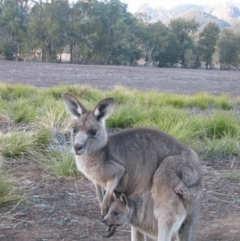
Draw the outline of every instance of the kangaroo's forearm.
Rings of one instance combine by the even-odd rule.
[[[100,206],[103,200],[103,194],[102,187],[99,185],[95,183],[95,187],[98,200],[99,204]]]

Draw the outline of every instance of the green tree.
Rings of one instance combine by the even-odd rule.
[[[146,64],[147,65],[151,64],[154,60],[155,62],[159,62],[159,54],[165,51],[167,38],[167,27],[160,21],[155,23],[149,24],[145,24],[144,28],[143,41],[143,46],[145,54]]]
[[[194,48],[192,36],[191,35],[196,31],[198,27],[198,23],[195,22],[195,20],[187,20],[180,18],[178,18],[171,21],[169,27],[163,27],[161,32],[159,36],[161,40],[159,42],[156,55],[154,58],[155,62],[157,62],[159,67],[169,67],[173,66],[178,63],[184,67],[188,67],[192,64],[194,57],[195,59],[193,48]]]
[[[28,23],[28,34],[29,44],[33,50],[40,50],[42,55],[42,62],[57,62],[57,54],[61,53],[65,44],[66,44],[64,40],[66,33],[66,29],[68,20],[67,18],[68,4],[68,0],[53,0],[50,2],[42,3],[42,1],[38,2],[32,7]]]
[[[217,24],[212,22],[209,22],[204,28],[200,34],[198,44],[199,42],[199,50],[201,58],[201,60],[205,62],[206,69],[208,69],[209,65],[211,68],[212,64],[212,56],[215,51],[215,47],[219,36],[220,30]]]
[[[219,61],[221,65],[221,69],[225,68],[226,67],[229,71],[231,67],[231,65],[237,67],[239,67],[238,66],[240,62],[240,34],[235,33],[231,30],[225,29],[227,30],[223,30],[218,44],[219,50]]]
[[[12,59],[18,60],[23,58],[23,54],[25,45],[26,33],[26,29],[28,17],[28,13],[30,8],[30,1],[26,0],[2,0],[0,3],[0,51],[3,56],[8,60],[14,60]]]
[[[88,20],[88,14],[87,16],[88,7],[91,8],[91,4],[90,6],[88,2],[80,1],[75,2],[69,5],[68,10],[66,14],[67,24],[65,29],[66,33],[65,35],[66,43],[69,47],[70,57],[70,63],[76,63],[76,62],[80,63],[81,59],[84,55],[84,49],[86,49],[86,42],[85,37],[89,31],[88,31],[86,27],[85,27]]]
[[[136,63],[142,56],[142,51],[141,47],[142,43],[142,37],[141,39],[142,33],[142,26],[138,19],[133,16],[133,15],[129,13],[126,20],[127,32],[125,36],[125,40],[124,40],[127,44],[126,52],[125,55],[128,61],[131,66],[136,64]]]
[[[196,19],[187,20],[182,18],[172,19],[169,26],[170,30],[169,37],[168,35],[169,42],[167,51],[172,55],[168,54],[168,58],[170,62],[170,64],[178,63],[182,65],[183,67],[187,67],[186,59],[185,59],[187,51],[192,48],[193,48],[193,41],[191,35],[192,34],[196,32],[199,26],[199,24],[194,20]]]
[[[179,61],[179,49],[177,45],[177,36],[168,28],[165,35],[165,39],[160,47],[159,49],[158,47],[158,52],[156,56],[154,58],[155,62],[159,63],[158,64],[158,67],[171,67]]]
[[[53,44],[51,53],[52,55],[51,59],[55,62],[55,58],[59,58],[57,60],[61,62],[61,54],[63,51],[67,43],[67,39],[69,28],[69,24],[70,20],[69,17],[70,5],[68,4],[68,0],[52,0],[52,22],[54,22],[55,26],[55,33],[57,38],[52,38],[52,44]],[[55,56],[58,55],[59,57]]]
[[[89,10],[88,15],[89,19],[87,23],[88,29],[89,31],[85,37],[89,51],[88,54],[88,59],[94,62],[106,64],[123,64],[128,58],[130,60],[134,55],[133,50],[131,53],[131,46],[130,42],[129,42],[133,35],[130,30],[134,24],[134,21],[132,21],[132,14],[128,13],[126,4],[122,3],[118,0],[105,0],[100,2],[96,1],[91,1],[92,6]]]
[[[113,59],[116,61],[112,62],[116,64],[131,65],[135,65],[137,60],[139,60],[142,55],[142,51],[140,47],[142,43],[141,35],[142,33],[142,27],[138,20],[130,13],[126,12],[126,13],[122,19],[117,22],[115,26],[115,30],[116,42],[114,43],[113,50]]]

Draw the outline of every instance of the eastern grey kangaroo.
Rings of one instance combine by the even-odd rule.
[[[142,195],[132,198],[126,197],[123,193],[118,198],[113,194],[114,199],[112,202],[107,214],[103,219],[103,223],[108,226],[119,226],[123,224],[131,224],[132,230],[136,230],[141,233],[143,237],[134,239],[132,240],[146,240],[146,236],[156,240],[159,238],[158,228],[159,222],[163,223],[167,221],[168,223],[166,231],[169,236],[164,235],[169,240],[176,241],[185,240],[186,236],[183,236],[185,231],[184,223],[187,224],[187,220],[184,219],[191,213],[191,222],[197,222],[198,220],[199,210],[201,206],[201,199],[196,203],[189,206],[188,193],[179,192],[178,184],[174,191],[176,195],[167,196],[163,195],[161,199],[162,203],[162,212],[165,212],[164,219],[156,219],[154,213],[155,213],[153,200],[151,193],[143,193]],[[166,181],[174,182],[173,176],[175,171],[174,167],[171,171],[168,167],[161,179],[165,176]],[[160,167],[163,171],[165,167],[164,159]],[[192,209],[194,207],[196,211],[192,214]],[[171,180],[167,179],[170,175]],[[135,236],[140,234],[131,234]],[[162,229],[160,232],[165,232]]]
[[[155,128],[132,128],[115,133],[108,136],[105,125],[105,121],[111,114],[114,104],[114,98],[108,98],[104,99],[97,104],[93,110],[89,110],[75,97],[67,92],[63,96],[66,106],[69,111],[76,119],[72,127],[72,140],[77,168],[90,180],[95,184],[98,199],[100,204],[102,217],[106,215],[111,203],[111,197],[114,191],[125,194],[128,197],[140,195],[145,192],[151,192],[151,196],[154,208],[154,215],[158,222],[158,241],[170,241],[169,227],[171,220],[169,220],[169,213],[173,212],[169,208],[169,201],[182,200],[183,206],[187,205],[187,211],[185,214],[180,236],[181,241],[193,241],[196,227],[195,217],[199,210],[202,195],[203,185],[203,174],[201,166],[196,153],[191,149],[178,141],[168,134]],[[101,187],[105,188],[106,192],[103,198]],[[164,172],[169,169],[168,175]],[[165,167],[162,169],[163,162]]]
[[[118,198],[113,195],[113,199],[108,211],[107,215],[103,219],[103,223],[111,227],[112,225],[119,226],[125,224],[130,224],[132,229],[138,230],[144,236],[141,240],[146,240],[146,236],[147,236],[155,240],[157,239],[158,233],[158,220],[154,217],[153,208],[153,200],[151,197],[151,193],[143,193],[142,195],[138,196],[133,199],[131,199],[122,194]],[[133,236],[137,235],[132,232],[131,235]],[[136,240],[139,240],[137,237]]]

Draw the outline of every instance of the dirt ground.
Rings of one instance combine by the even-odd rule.
[[[229,93],[234,96],[240,96],[240,71],[219,71],[184,69],[166,69],[151,67],[146,67],[108,66],[100,65],[96,66],[82,65],[58,64],[39,63],[29,62],[9,62],[0,60],[0,81],[11,83],[25,83],[40,87],[54,86],[61,84],[73,84],[90,85],[103,90],[109,89],[113,89],[115,85],[120,85],[141,90],[147,90],[151,89],[166,92],[182,93],[191,94],[207,91],[210,93],[216,94],[224,92]]]
[[[0,241],[65,241],[84,240],[88,241],[105,240],[102,236],[107,228],[101,223],[100,211],[93,184],[84,178],[60,178],[52,175],[37,164],[30,163],[26,160],[13,160],[9,166],[18,182],[18,187],[22,194],[22,198],[16,205],[0,210]],[[85,66],[79,65],[8,62],[0,61],[0,81],[11,83],[24,83],[42,87],[54,86],[60,84],[85,84],[104,89],[111,89],[118,85],[145,90],[153,89],[163,91],[192,94],[204,91],[217,94],[224,92],[228,93],[232,96],[240,96],[240,72],[166,69],[135,67],[101,66]],[[206,160],[201,160],[205,175],[205,190],[197,236],[197,241],[240,241],[240,180],[234,180],[232,172],[240,172],[240,158],[229,156],[215,156]],[[130,228],[127,226],[118,228],[111,240],[130,240]]]

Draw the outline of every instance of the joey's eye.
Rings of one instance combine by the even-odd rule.
[[[74,127],[72,127],[72,132],[74,135],[77,131],[78,130]]]
[[[115,216],[119,215],[118,214],[118,212],[114,211],[111,213]]]
[[[97,130],[90,130],[88,133],[89,135],[93,137],[96,136],[97,132]]]

